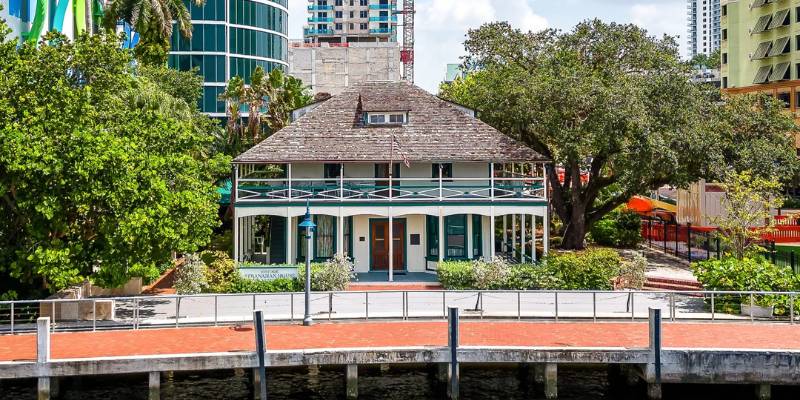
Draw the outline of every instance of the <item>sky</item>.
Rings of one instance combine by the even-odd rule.
[[[538,30],[546,28],[569,30],[580,21],[592,18],[599,18],[607,22],[634,23],[646,29],[650,34],[658,36],[665,34],[678,37],[682,56],[686,51],[686,0],[416,0],[415,39],[415,83],[433,93],[437,93],[439,83],[444,79],[447,63],[460,63],[459,57],[464,55],[463,43],[468,30],[490,21],[509,21],[513,26],[526,30]],[[290,19],[289,36],[294,39],[302,37],[302,30],[307,18],[307,0],[289,0]]]

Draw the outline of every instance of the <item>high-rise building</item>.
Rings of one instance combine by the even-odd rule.
[[[309,0],[308,13],[309,11],[308,23],[304,30],[304,40],[311,43],[326,42],[338,42],[342,43],[355,42],[397,42],[397,0]]]
[[[687,0],[688,25],[687,52],[689,57],[693,57],[698,54],[704,54],[709,55],[720,47],[721,37],[720,19],[721,17],[721,0]]]
[[[731,94],[753,92],[768,92],[785,102],[787,108],[794,112],[800,104],[800,25],[800,0],[723,0],[721,25],[722,29],[721,64],[722,89]]]
[[[11,30],[11,36],[21,41],[25,40],[36,41],[43,35],[52,30],[58,31],[71,38],[84,31],[96,29],[99,22],[99,18],[102,14],[102,0],[8,0],[2,2],[3,8],[0,12],[0,18],[4,19]]]
[[[177,28],[174,30],[169,58],[169,66],[182,70],[189,70],[197,66],[204,78],[204,87],[202,99],[200,103],[201,110],[213,117],[225,117],[225,103],[219,100],[219,96],[224,90],[229,79],[235,76],[243,78],[245,83],[249,83],[253,71],[260,65],[267,73],[276,68],[288,69],[288,0],[206,0],[205,5],[198,8],[193,1],[183,0],[190,12],[192,25],[192,38],[188,39],[182,36]]]

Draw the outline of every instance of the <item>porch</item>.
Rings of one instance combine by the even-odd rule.
[[[525,202],[512,205],[452,204],[438,205],[374,206],[340,206],[324,203],[311,203],[310,210],[317,229],[312,234],[312,248],[306,249],[305,232],[298,227],[306,210],[305,206],[298,204],[286,207],[237,207],[235,211],[235,256],[238,261],[265,264],[288,264],[303,263],[308,253],[316,263],[340,253],[353,259],[359,277],[372,281],[401,280],[426,278],[436,280],[435,272],[439,264],[446,260],[492,259],[499,256],[522,262],[533,262],[547,252],[549,229],[546,216],[547,204],[543,202]]]

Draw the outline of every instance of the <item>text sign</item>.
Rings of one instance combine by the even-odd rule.
[[[268,281],[286,278],[293,279],[298,277],[298,271],[296,267],[277,267],[265,266],[263,267],[245,267],[239,268],[240,276],[246,279],[261,281]]]

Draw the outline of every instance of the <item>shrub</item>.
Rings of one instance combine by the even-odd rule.
[[[178,267],[175,272],[175,280],[174,284],[177,294],[197,294],[202,292],[207,286],[205,274],[206,272],[206,265],[197,254],[187,255],[183,264]]]
[[[526,264],[512,265],[505,285],[506,289],[519,290],[554,289],[560,288],[560,281],[546,268],[542,265]]]
[[[200,257],[207,267],[205,275],[207,284],[207,291],[213,293],[226,293],[235,292],[233,288],[241,279],[234,261],[224,251],[209,251],[201,252]]]
[[[350,258],[338,254],[329,260],[321,264],[317,263],[311,265],[311,289],[314,291],[337,291],[346,290],[351,280],[356,277],[354,264]],[[302,288],[305,281],[305,266],[298,266],[298,279]]]
[[[614,251],[610,249],[591,249],[580,252],[574,252],[552,253],[544,258],[544,267],[558,284],[560,289],[569,290],[609,290],[613,288],[612,280],[620,274],[622,261],[620,256]]]
[[[475,288],[481,290],[492,290],[504,288],[510,274],[510,267],[503,259],[497,258],[493,261],[475,260],[473,263],[473,272]]]
[[[621,287],[635,289],[641,289],[644,285],[646,281],[646,270],[648,263],[647,258],[640,253],[636,252],[631,260],[624,260],[621,265],[618,280],[617,278],[618,288]]]
[[[239,278],[230,287],[228,293],[261,293],[284,292],[295,292],[302,291],[302,287],[299,280],[290,278],[282,278],[269,281],[261,281]]]
[[[711,260],[696,262],[692,264],[694,274],[705,289],[719,291],[773,291],[780,292],[797,290],[800,286],[798,279],[793,273],[791,269],[777,266],[762,257],[746,258],[739,260],[734,257],[727,257],[721,260]],[[755,304],[766,307],[774,306],[776,314],[785,314],[789,306],[789,300],[787,296],[775,295],[766,295],[764,296],[755,296]],[[740,302],[748,302],[750,298],[743,298],[733,295],[719,295],[717,299],[715,308],[719,311],[728,312],[737,312]]]
[[[599,245],[626,248],[635,248],[642,241],[641,230],[641,219],[639,215],[632,211],[624,209],[618,209],[613,211],[594,224],[590,230],[590,234],[592,241]]]
[[[473,263],[470,261],[446,261],[440,264],[437,270],[438,278],[443,287],[448,290],[463,290],[474,289],[476,286],[476,282],[473,267]]]

